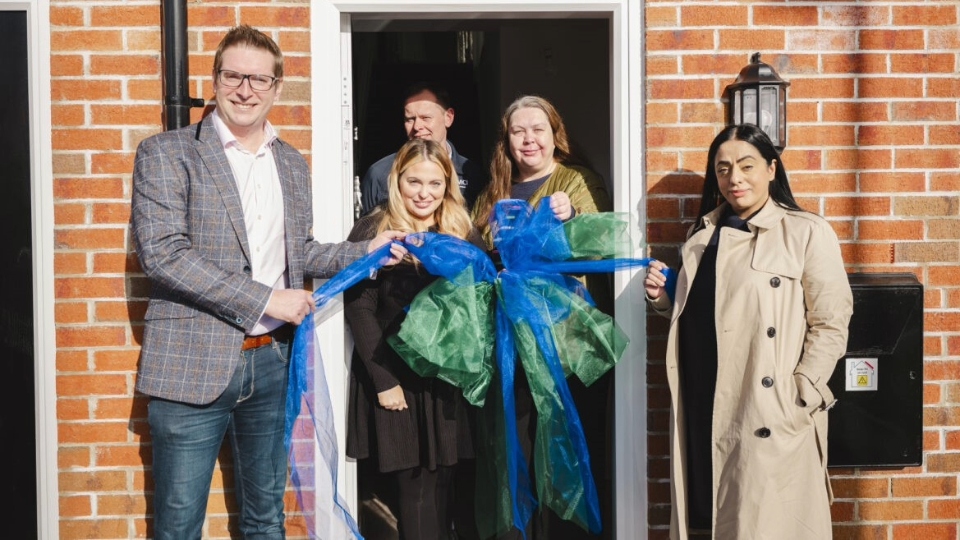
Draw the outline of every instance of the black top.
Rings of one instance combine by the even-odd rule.
[[[436,279],[419,265],[405,262],[380,270],[375,280],[365,280],[344,293],[344,312],[355,342],[350,381],[346,454],[355,459],[374,458],[381,473],[417,467],[425,467],[432,470],[439,466],[452,466],[460,460],[474,457],[467,403],[458,389],[440,380],[420,377],[397,355],[387,342],[387,336],[397,333],[406,315],[405,309],[420,291]],[[389,411],[380,406],[377,394],[399,385],[403,388],[408,409],[401,411]],[[383,213],[376,213],[357,222],[348,239],[354,241],[373,238]],[[474,241],[483,243],[478,234]]]
[[[679,319],[679,369],[681,394],[685,423],[689,528],[710,530],[712,524],[712,418],[717,379],[718,359],[715,312],[716,267],[720,230],[724,227],[732,227],[749,232],[746,221],[727,211],[722,217],[705,249],[689,291],[684,309]]]

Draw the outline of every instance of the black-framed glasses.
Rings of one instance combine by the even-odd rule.
[[[256,74],[244,74],[230,70],[220,70],[218,73],[218,79],[220,84],[226,87],[235,88],[240,87],[245,79],[249,81],[251,88],[256,91],[266,91],[272,88],[279,78],[273,76]]]

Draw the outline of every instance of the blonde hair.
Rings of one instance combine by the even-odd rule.
[[[404,144],[396,155],[388,177],[388,200],[377,231],[393,230],[410,233],[424,231],[422,224],[411,216],[404,204],[399,185],[400,178],[410,167],[424,161],[429,161],[438,165],[443,173],[445,180],[445,190],[443,199],[434,214],[434,219],[438,232],[448,234],[462,239],[466,238],[472,227],[469,215],[465,207],[465,201],[460,191],[458,178],[452,162],[444,145],[431,140],[413,139]]]
[[[489,226],[488,222],[494,205],[500,200],[510,198],[512,180],[520,173],[510,153],[510,124],[512,115],[520,109],[527,108],[539,109],[545,113],[553,134],[555,148],[553,158],[559,164],[579,164],[572,157],[568,136],[562,119],[558,111],[547,99],[533,95],[526,95],[517,99],[507,107],[501,119],[498,139],[496,143],[490,167],[490,180],[485,190],[478,199],[474,214],[476,218],[474,223],[479,230],[486,231]]]

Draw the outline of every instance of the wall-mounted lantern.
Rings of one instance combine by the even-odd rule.
[[[757,125],[768,135],[778,151],[782,152],[786,145],[787,124],[786,119],[786,88],[790,83],[782,79],[771,66],[760,61],[760,53],[756,52],[751,56],[750,63],[741,70],[735,82],[724,90],[729,103],[728,112],[728,125],[752,124]]]

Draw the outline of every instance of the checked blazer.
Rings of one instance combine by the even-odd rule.
[[[272,288],[251,279],[250,252],[238,187],[211,118],[206,118],[196,125],[157,134],[142,141],[137,150],[133,175],[132,229],[140,264],[152,284],[138,369],[137,390],[150,396],[193,404],[209,404],[223,392],[237,366],[245,333],[254,326],[268,303]],[[311,176],[302,154],[278,138],[272,146],[283,195],[287,268],[291,288],[302,288],[306,277],[328,278],[367,252],[367,243],[320,244],[312,238]]]

